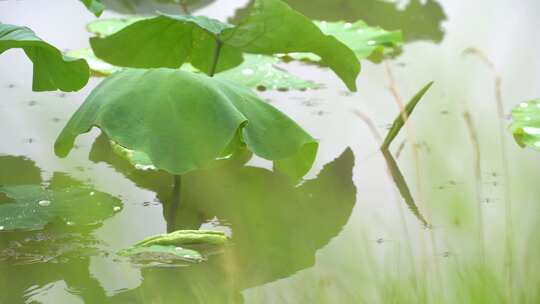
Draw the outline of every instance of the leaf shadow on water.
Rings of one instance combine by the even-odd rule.
[[[4,287],[0,295],[0,303],[25,303],[51,285],[59,281],[63,281],[71,294],[75,295],[86,303],[102,303],[106,298],[105,292],[99,283],[89,272],[90,256],[105,254],[100,243],[91,234],[94,229],[100,225],[67,227],[56,221],[48,224],[41,230],[27,231],[0,231],[0,286]],[[46,183],[42,182],[41,171],[32,160],[21,156],[5,156],[0,156],[0,186],[37,185],[47,184],[49,189],[60,189],[79,186],[83,184],[64,174],[55,172],[50,180]],[[0,196],[0,205],[13,203],[4,196]]]
[[[341,0],[337,1],[319,0],[284,0],[294,9],[314,20],[337,21],[343,21],[354,22],[361,19],[371,26],[380,26],[387,30],[403,30],[404,34],[404,38],[406,42],[425,40],[432,41],[438,43],[443,40],[445,33],[441,26],[447,18],[442,7],[437,1],[433,0],[422,1],[420,0],[411,0],[401,9],[397,3],[391,1],[377,0]],[[233,23],[243,18],[250,10],[253,0],[247,6],[237,11],[235,15],[230,21]]]
[[[241,291],[250,288],[288,277],[301,270],[314,266],[316,253],[338,235],[348,220],[356,201],[356,189],[351,178],[355,158],[349,148],[336,159],[324,167],[317,178],[306,181],[299,186],[293,186],[285,176],[262,168],[242,166],[231,166],[197,171],[183,176],[180,204],[176,212],[171,213],[170,203],[172,188],[172,176],[165,173],[137,171],[126,161],[118,157],[111,151],[106,138],[101,135],[92,148],[90,160],[107,162],[139,186],[156,192],[164,207],[164,217],[169,224],[168,230],[197,229],[203,224],[215,219],[232,230],[232,240],[220,254],[210,257],[207,262],[188,267],[172,268],[142,268],[143,283],[135,289],[121,292],[109,299],[114,303],[145,303],[152,299],[162,299],[165,303],[187,301],[191,303],[242,303]]]

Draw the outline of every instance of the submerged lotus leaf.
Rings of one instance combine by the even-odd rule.
[[[522,147],[530,147],[540,152],[540,98],[526,103],[522,103],[513,109],[512,114],[513,121],[510,128],[517,143]]]
[[[356,91],[356,79],[360,71],[360,64],[353,51],[334,37],[323,33],[313,22],[301,14],[293,10],[281,0],[256,0],[250,15],[235,26],[204,17],[163,15],[134,22],[108,37],[91,37],[91,45],[97,57],[117,66],[145,68],[167,67],[176,68],[189,61],[196,68],[206,73],[210,72],[218,42],[222,47],[216,71],[223,71],[239,65],[242,61],[242,53],[248,53],[270,55],[278,53],[309,52],[316,54],[342,79],[350,90]]]
[[[137,243],[135,246],[146,247],[155,245],[170,246],[193,245],[224,245],[228,240],[226,235],[222,231],[202,230],[180,230],[169,233],[153,236],[145,239]]]
[[[87,187],[69,187],[58,189],[46,189],[39,185],[13,185],[0,187],[0,193],[2,193],[8,198],[14,201],[0,202],[0,226],[2,231],[19,230],[39,230],[49,223],[59,220],[69,226],[82,226],[99,224],[102,221],[121,209],[121,202],[116,198],[106,194]]]
[[[66,125],[55,143],[55,153],[60,156],[66,156],[72,148],[76,137],[89,131],[93,126],[97,126],[113,141],[126,149],[140,151],[147,155],[154,166],[174,174],[181,174],[210,166],[217,159],[227,157],[239,150],[246,148],[262,158],[274,161],[275,168],[295,179],[302,177],[312,166],[318,147],[317,142],[292,120],[278,110],[261,100],[248,89],[225,80],[179,70],[162,68],[149,70],[129,69],[116,73],[103,81],[90,95]]]
[[[371,27],[361,20],[354,23],[342,22],[334,22],[318,21],[314,23],[320,28],[323,33],[334,36],[340,41],[352,49],[359,60],[365,59],[369,59],[375,62],[379,62],[384,55],[398,51],[403,41],[403,39],[401,31],[387,31],[379,27]],[[311,53],[291,53],[286,55],[291,58],[299,60],[320,61],[320,57]]]
[[[85,60],[81,59],[77,59],[65,56],[56,48],[37,37],[30,28],[0,23],[0,55],[11,48],[19,48],[23,49],[28,58],[33,62],[33,85],[32,87],[34,91],[47,91],[60,90],[68,92],[78,90],[85,86],[89,78],[89,67]]]
[[[131,258],[134,262],[142,264],[153,263],[157,263],[172,264],[179,261],[182,262],[187,262],[196,263],[204,261],[206,259],[196,250],[173,246],[153,245],[147,247],[137,246],[118,252],[118,255]]]
[[[78,0],[81,2],[85,5],[88,10],[92,12],[95,16],[99,17],[102,13],[104,11],[105,7],[101,1],[99,0]]]
[[[215,77],[229,80],[242,85],[263,90],[269,89],[284,90],[297,90],[316,89],[322,86],[312,81],[302,79],[275,65],[280,61],[276,58],[271,56],[247,54],[243,63],[235,68],[216,74]],[[85,59],[88,63],[93,74],[97,76],[108,76],[123,69],[123,68],[112,65],[96,57],[90,48],[66,52],[68,56]],[[194,72],[201,72],[188,64],[184,64],[181,69]]]

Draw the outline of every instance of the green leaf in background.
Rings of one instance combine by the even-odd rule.
[[[99,17],[102,13],[104,11],[105,7],[101,2],[100,0],[78,0],[81,2],[85,5],[87,9],[93,13],[96,17]]]
[[[228,239],[222,231],[200,230],[179,230],[170,233],[153,236],[145,239],[137,243],[135,246],[139,246],[146,247],[155,245],[170,246],[193,245],[199,245],[203,244],[210,245],[225,245]]]
[[[352,50],[332,36],[326,35],[310,20],[279,0],[257,0],[249,16],[235,26],[204,17],[162,15],[152,18],[140,20],[130,24],[119,31],[105,38],[99,37],[91,38],[91,46],[97,56],[112,64],[126,67],[149,68],[162,67],[177,68],[186,62],[191,62],[193,66],[202,71],[208,72],[218,44],[222,45],[217,71],[223,71],[239,65],[242,61],[242,53],[248,53],[270,55],[278,53],[309,52],[316,54],[342,79],[351,91],[356,91],[356,79],[360,71],[360,64]]]
[[[513,109],[512,116],[513,121],[510,128],[517,143],[522,147],[528,147],[540,151],[540,99],[522,103]]]
[[[203,262],[205,259],[198,251],[191,249],[173,246],[154,245],[146,247],[137,246],[118,252],[118,255],[131,258],[135,263],[142,264],[160,263],[167,264],[173,264],[179,261],[184,262],[196,263]]]
[[[401,112],[396,118],[393,123],[381,147],[381,150],[387,150],[392,142],[398,134],[405,123],[405,120]],[[410,117],[416,106],[425,94],[433,84],[432,81],[425,86],[409,101],[405,107],[405,113],[407,118]]]
[[[95,35],[100,37],[104,37],[109,36],[115,33],[129,25],[138,21],[145,19],[145,17],[139,16],[132,16],[128,17],[120,18],[100,19],[89,22],[86,27],[87,31]]]
[[[216,74],[215,77],[226,79],[245,86],[262,90],[270,89],[279,90],[296,90],[317,89],[322,86],[312,81],[302,79],[278,67],[279,59],[271,56],[247,54],[243,63],[235,68]],[[91,49],[83,49],[66,52],[66,55],[77,58],[85,59],[88,63],[92,72],[96,76],[108,76],[121,70],[121,67],[114,66],[96,57],[93,53]],[[181,69],[196,72],[200,72],[189,64],[184,64]]]
[[[229,70],[216,74],[215,77],[225,79],[245,86],[262,90],[297,90],[316,89],[321,88],[321,85],[312,81],[302,79],[277,66],[280,61],[278,58],[271,56],[246,54],[244,57],[244,62],[239,66]]]
[[[311,168],[317,152],[318,143],[291,119],[267,103],[261,100],[248,89],[225,80],[179,70],[162,68],[150,70],[126,70],[116,73],[103,81],[90,95],[69,121],[55,143],[55,153],[60,156],[66,156],[72,148],[76,137],[89,131],[94,126],[99,127],[110,139],[125,148],[145,153],[154,165],[173,174],[183,174],[190,171],[207,167],[215,161],[245,147],[260,157],[274,161],[275,168],[295,179],[301,178]]]
[[[359,60],[365,59],[369,59],[377,63],[387,54],[398,51],[403,41],[402,35],[400,31],[387,31],[379,27],[374,27],[368,26],[364,21],[358,21],[354,23],[342,22],[334,22],[318,21],[314,23],[326,34],[334,36],[343,43],[353,50]],[[321,61],[320,57],[311,53],[291,53],[285,55],[297,60]]]
[[[22,48],[33,64],[33,91],[47,91],[60,90],[68,92],[73,91],[77,91],[84,87],[88,81],[89,77],[89,67],[85,60],[72,58],[65,56],[57,49],[51,45],[43,41],[29,28],[19,26],[0,23],[0,55],[11,48]]]
[[[73,186],[57,189],[47,189],[39,185],[11,185],[0,187],[0,192],[15,202],[0,202],[0,227],[2,231],[19,230],[39,230],[49,223],[59,220],[69,226],[78,226],[95,225],[121,210],[121,202],[116,198],[106,194],[87,187],[79,187]]]
[[[118,71],[122,70],[122,68],[110,64],[96,57],[90,48],[75,50],[66,52],[66,55],[75,58],[85,59],[89,66],[90,70],[94,76],[108,76]]]

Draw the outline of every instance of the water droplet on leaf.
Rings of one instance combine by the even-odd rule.
[[[38,205],[44,207],[50,206],[51,202],[48,200],[42,200],[38,202]]]

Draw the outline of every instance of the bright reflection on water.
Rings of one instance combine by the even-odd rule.
[[[8,51],[0,57],[0,186],[33,185],[52,188],[91,187],[87,198],[97,204],[104,193],[122,202],[96,218],[92,225],[55,219],[42,230],[10,232],[0,226],[0,303],[464,303],[538,303],[540,241],[536,233],[539,222],[539,153],[517,147],[506,128],[508,114],[513,106],[539,96],[540,64],[537,53],[540,3],[536,1],[394,1],[370,0],[318,1],[290,0],[290,4],[311,18],[332,21],[361,19],[388,29],[403,29],[407,43],[399,56],[386,64],[364,63],[357,94],[347,93],[342,83],[327,70],[299,63],[281,65],[294,73],[325,84],[325,89],[305,92],[263,92],[263,97],[299,122],[320,141],[320,154],[306,181],[296,188],[269,169],[268,163],[257,158],[244,167],[231,167],[197,172],[183,177],[180,207],[171,208],[172,177],[165,173],[137,170],[111,152],[108,141],[95,130],[77,141],[77,147],[67,159],[58,159],[53,152],[53,141],[70,116],[100,79],[95,79],[79,93],[31,93],[31,65],[21,51]],[[230,245],[210,256],[208,261],[187,267],[136,267],[114,253],[150,235],[178,229],[201,229],[222,230],[232,238]],[[0,0],[0,22],[31,26],[44,39],[63,49],[87,48],[89,36],[83,26],[94,18],[78,1]],[[404,102],[431,79],[435,83],[391,148],[392,158],[377,152],[381,138],[399,111],[389,85]],[[190,11],[233,22],[245,14],[249,0],[186,1]],[[149,14],[156,10],[177,14],[186,8],[177,3],[143,0],[103,1],[114,9],[102,17],[128,13]],[[53,208],[56,201],[43,198],[35,202],[41,208]],[[504,107],[501,119],[497,107],[498,94]],[[0,205],[14,202],[0,194]],[[469,48],[477,50],[464,57],[463,52]]]

